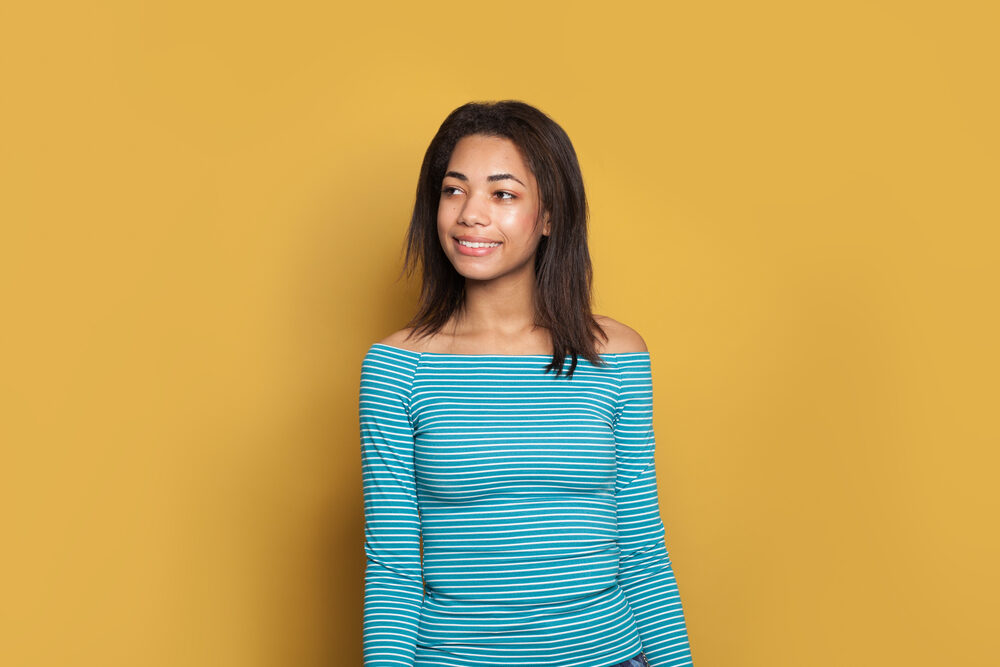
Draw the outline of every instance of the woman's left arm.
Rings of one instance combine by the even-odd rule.
[[[693,664],[686,625],[677,584],[665,544],[664,528],[659,511],[655,465],[655,441],[652,423],[652,384],[650,360],[647,352],[618,354],[621,388],[614,432],[616,444],[617,477],[615,487],[620,555],[618,580],[629,601],[639,630],[644,652],[652,667],[676,667]]]

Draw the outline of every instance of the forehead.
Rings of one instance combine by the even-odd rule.
[[[457,142],[449,160],[448,169],[462,172],[471,178],[478,176],[484,177],[496,173],[510,173],[523,179],[533,177],[518,147],[508,138],[475,134],[466,136]]]

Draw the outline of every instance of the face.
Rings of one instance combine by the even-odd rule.
[[[467,279],[487,281],[505,277],[533,277],[535,255],[541,236],[550,234],[549,221],[541,209],[537,183],[516,145],[506,138],[470,134],[457,143],[450,158],[442,184],[437,221],[439,239],[448,258],[459,273]]]

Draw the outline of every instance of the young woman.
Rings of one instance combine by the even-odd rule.
[[[667,667],[692,664],[684,616],[659,514],[655,473],[650,356],[641,337],[626,325],[591,313],[591,266],[587,244],[587,205],[578,162],[569,138],[555,122],[529,104],[507,102],[463,105],[448,116],[429,146],[422,165],[407,241],[406,266],[422,268],[421,304],[408,327],[371,346],[362,364],[359,404],[366,525],[364,660],[366,667],[480,667],[484,666]]]

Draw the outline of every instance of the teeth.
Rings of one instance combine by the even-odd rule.
[[[474,248],[496,247],[501,244],[498,242],[472,242],[461,240],[457,241],[462,245],[467,247]]]

